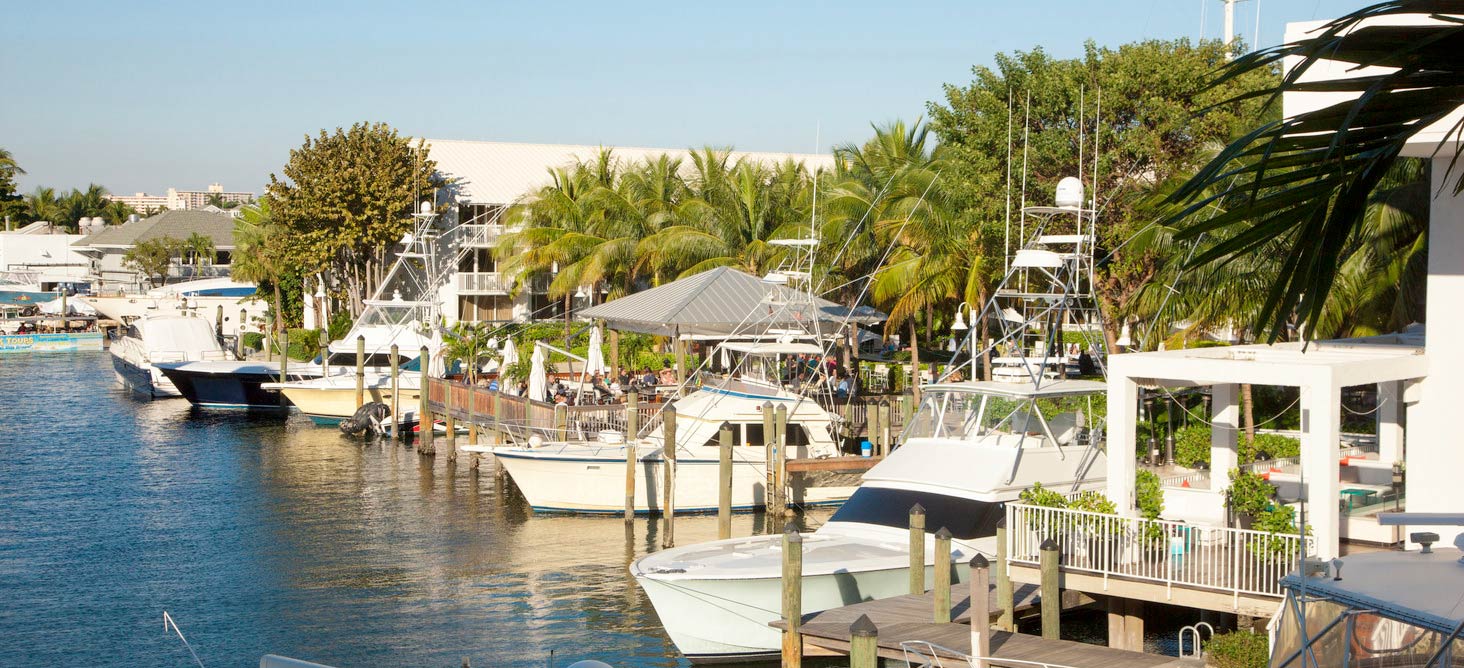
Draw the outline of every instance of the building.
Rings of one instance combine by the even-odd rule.
[[[197,233],[213,240],[216,257],[185,263],[180,257],[170,272],[170,277],[197,278],[227,275],[234,246],[232,234],[235,217],[231,214],[204,211],[170,210],[142,219],[132,220],[122,225],[105,227],[74,242],[71,247],[86,256],[89,263],[89,273],[95,287],[106,289],[134,289],[146,285],[147,279],[125,265],[123,258],[127,251],[141,242],[162,238],[185,240]]]
[[[439,294],[447,321],[495,322],[562,317],[561,307],[532,285],[513,296],[514,277],[501,274],[491,251],[499,234],[506,232],[498,223],[498,215],[512,204],[550,182],[549,170],[596,158],[603,149],[610,149],[619,160],[636,162],[665,155],[683,160],[684,169],[691,170],[690,150],[629,147],[508,143],[504,142],[426,139],[430,157],[437,163],[438,173],[454,182],[444,193],[450,220],[488,226],[478,247],[470,249],[461,260],[458,272]],[[791,159],[813,169],[829,169],[834,165],[832,155],[816,154],[731,152],[731,160],[749,159],[772,164]],[[580,300],[588,303],[587,295]]]
[[[245,204],[253,201],[255,197],[251,192],[226,192],[220,183],[211,183],[204,191],[168,189],[166,195],[150,195],[146,193],[136,193],[132,195],[110,195],[110,200],[127,204],[139,212],[144,213],[165,208],[169,210],[198,210],[207,207],[211,197],[217,196],[225,203]]]
[[[62,284],[73,285],[87,283],[90,270],[90,257],[72,247],[74,243],[82,239],[85,235],[65,233],[48,222],[36,222],[14,231],[0,232],[0,275],[11,273],[32,274],[43,290],[51,290]]]

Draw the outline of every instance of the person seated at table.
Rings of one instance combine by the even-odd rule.
[[[568,397],[563,393],[556,393],[554,397],[554,402],[556,406],[568,406]]]
[[[500,384],[498,378],[494,377],[488,381],[488,387],[489,391],[498,391],[500,388]]]
[[[649,366],[643,368],[640,380],[641,388],[653,388],[656,384],[656,377]]]
[[[591,381],[591,387],[594,391],[597,398],[602,400],[612,395],[610,387],[606,383],[603,374],[596,372]]]
[[[618,400],[624,395],[624,386],[619,379],[615,379],[610,382],[608,387],[613,398]]]
[[[662,385],[676,385],[676,374],[668,362],[663,367],[659,374],[659,380]]]

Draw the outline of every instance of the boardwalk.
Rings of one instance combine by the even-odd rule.
[[[860,615],[867,615],[879,629],[878,643],[880,656],[891,659],[905,659],[902,643],[924,642],[962,654],[970,652],[969,584],[957,584],[951,589],[953,623],[939,624],[931,622],[934,602],[932,594],[908,595],[859,603],[804,616],[801,628],[807,655],[846,655],[849,648],[849,627]],[[1037,636],[994,631],[991,646],[995,665],[1000,666],[1002,659],[1048,663],[1077,668],[1181,668],[1200,668],[1204,662],[1141,653],[1064,640],[1045,640]],[[1014,607],[1020,617],[1022,611],[1035,609],[1040,603],[1037,585],[1014,586]],[[1093,600],[1074,592],[1064,592],[1063,608],[1086,604]],[[965,666],[965,662],[948,653],[942,652],[944,666]],[[989,592],[989,609],[998,614],[994,586]],[[784,628],[784,623],[773,622],[773,627]],[[1021,668],[1030,668],[1025,664],[1011,664]]]

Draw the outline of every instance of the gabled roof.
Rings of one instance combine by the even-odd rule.
[[[230,214],[193,210],[169,210],[147,218],[117,226],[109,226],[74,243],[75,247],[125,248],[134,246],[140,242],[161,238],[170,238],[185,240],[195,233],[211,238],[218,249],[232,249],[234,245],[232,235],[235,218]]]
[[[584,318],[605,320],[612,329],[660,335],[701,335],[724,336],[758,334],[775,327],[802,327],[815,317],[828,332],[844,321],[850,309],[825,299],[813,298],[811,310],[806,296],[796,290],[767,283],[758,278],[729,267],[720,267],[583,310],[579,314]],[[853,320],[867,324],[883,321],[884,314],[862,307],[855,310]]]
[[[455,200],[461,203],[492,204],[510,204],[550,182],[549,169],[567,167],[575,163],[594,159],[602,149],[612,149],[614,158],[630,162],[641,162],[664,155],[682,160],[683,168],[691,168],[690,150],[653,148],[542,144],[434,139],[425,139],[431,159],[436,160],[438,173],[456,182],[451,188]],[[812,169],[833,167],[832,155],[735,151],[730,153],[730,160],[749,159],[769,164],[778,163],[791,159]]]

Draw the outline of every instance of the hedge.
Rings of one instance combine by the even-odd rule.
[[[1203,644],[1208,655],[1208,665],[1218,668],[1266,668],[1269,662],[1269,652],[1268,637],[1263,634],[1258,634],[1245,631],[1232,631],[1216,634]]]

